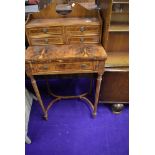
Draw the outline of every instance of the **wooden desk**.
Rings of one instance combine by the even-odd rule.
[[[93,111],[93,116],[96,116],[98,102],[101,82],[102,80],[102,76],[104,72],[104,69],[105,61],[107,57],[106,53],[102,45],[98,44],[73,44],[71,45],[59,45],[37,46],[30,46],[26,51],[26,72],[28,76],[31,80],[32,84],[33,87],[39,102],[43,112],[46,120],[48,119],[48,111],[53,104],[54,103],[59,100],[62,99],[70,98],[74,98],[79,97],[77,98],[84,99],[90,105]],[[86,97],[86,93],[78,96],[58,96],[51,94],[56,97],[53,101],[48,104],[47,108],[45,108],[38,89],[34,75],[42,75],[63,74],[76,74],[80,73],[96,73],[98,74],[96,87],[95,102],[93,105]]]

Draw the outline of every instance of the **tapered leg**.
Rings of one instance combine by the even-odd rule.
[[[97,107],[99,98],[100,88],[102,79],[102,75],[104,74],[98,74],[96,86],[95,102],[94,105],[93,117],[95,117],[97,113]]]
[[[40,105],[44,114],[45,119],[47,120],[48,116],[43,103],[41,98],[40,93],[38,89],[38,85],[37,87],[36,81],[33,76],[30,76],[31,82],[36,95]]]

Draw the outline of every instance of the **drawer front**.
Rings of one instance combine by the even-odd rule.
[[[44,34],[54,34],[52,35],[58,34],[62,34],[63,30],[62,27],[56,26],[52,26],[54,27],[50,27],[38,28],[34,28],[28,29],[29,35],[32,36]]]
[[[55,65],[55,70],[58,71],[70,71],[73,70],[71,71],[82,70],[80,71],[85,70],[93,70],[93,63],[89,62],[85,62],[81,63],[60,63]]]
[[[68,43],[70,44],[79,43],[77,44],[82,43],[99,43],[100,41],[100,37],[98,36],[73,36],[69,38],[68,39]]]
[[[64,41],[62,37],[58,37],[57,35],[57,37],[43,38],[37,38],[39,39],[35,38],[37,39],[31,39],[33,38],[30,39],[31,45],[45,45],[58,44],[64,44]]]
[[[66,32],[71,34],[72,35],[77,35],[92,34],[99,34],[100,32],[100,25],[95,25],[97,26],[72,26],[66,27]]]
[[[36,64],[32,64],[32,74],[36,75],[39,74],[51,74],[55,72],[59,72],[64,73],[70,71],[68,72],[88,71],[94,71],[95,67],[94,68],[94,63],[92,62],[75,62],[73,63],[52,63]]]

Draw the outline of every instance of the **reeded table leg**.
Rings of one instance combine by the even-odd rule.
[[[47,120],[48,119],[48,115],[43,104],[40,94],[40,93],[38,89],[38,85],[37,87],[36,81],[33,76],[30,76],[31,82],[36,95],[40,105],[44,114],[44,118]]]
[[[102,75],[104,74],[98,74],[96,86],[95,100],[94,106],[93,117],[95,117],[97,113],[97,108],[99,97],[100,88],[102,79]]]

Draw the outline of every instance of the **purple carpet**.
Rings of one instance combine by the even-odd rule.
[[[53,106],[49,111],[49,117],[48,121],[43,120],[41,116],[42,113],[39,105],[37,102],[33,102],[30,118],[29,127],[29,132],[28,134],[32,141],[32,144],[26,144],[25,148],[26,150],[26,155],[129,155],[129,113],[128,106],[126,106],[121,114],[116,115],[111,112],[110,106],[99,104],[97,117],[94,120],[91,116],[91,111],[86,103],[78,99],[73,100],[62,100],[53,105]],[[51,80],[52,89],[57,93],[62,94],[70,94],[70,95],[83,93],[88,90],[89,84],[89,79],[75,79]],[[39,87],[41,90],[42,98],[46,106],[49,101],[51,100],[51,96],[48,95],[43,81],[39,81]],[[27,83],[27,87],[31,86]]]

